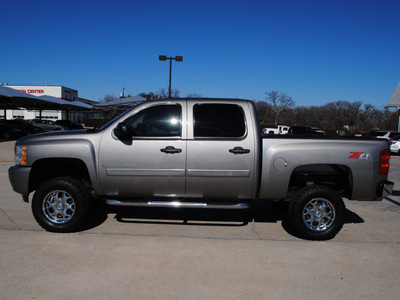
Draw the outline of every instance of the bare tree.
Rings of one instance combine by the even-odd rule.
[[[283,111],[293,107],[295,105],[295,101],[289,96],[285,93],[276,91],[271,91],[266,93],[267,97],[267,100],[272,104],[272,108],[275,114],[275,125],[278,125],[280,115]]]
[[[321,108],[319,107],[314,106],[308,107],[301,106],[293,109],[289,109],[283,114],[287,116],[287,112],[293,111],[292,117],[288,118],[288,122],[285,122],[285,124],[288,124],[301,126],[320,127],[321,121],[323,120],[323,116],[320,113]]]
[[[187,98],[201,98],[202,96],[200,94],[196,93],[189,93],[191,94],[187,94]]]
[[[139,93],[138,96],[145,98],[148,102],[150,100],[154,100],[160,97],[158,96],[160,95],[156,95],[158,94],[151,92],[147,93],[141,92],[143,93]]]
[[[161,98],[169,98],[168,91],[168,89],[162,88],[155,92],[147,92],[149,93],[142,92],[137,95],[140,96],[144,98],[146,98],[146,100],[153,100]],[[174,98],[180,98],[180,91],[176,89],[172,89],[171,92],[171,97]]]
[[[118,99],[118,98],[112,95],[108,94],[103,97],[105,98],[100,98],[100,100],[99,98],[100,102],[110,102],[115,100]]]
[[[255,104],[257,111],[260,124],[261,124],[264,126],[268,126],[273,123],[270,121],[274,118],[272,108],[270,104],[265,102],[266,101],[256,101]]]
[[[358,132],[359,130],[360,116],[362,111],[361,107],[363,102],[359,101],[358,101],[350,103],[350,102],[347,103],[346,112],[346,125],[348,125],[351,132],[354,133]]]
[[[168,89],[162,88],[161,89],[157,91],[157,95],[158,94],[160,98],[169,98],[169,93]],[[171,97],[174,98],[179,98],[180,96],[180,91],[176,89],[172,89],[171,92]]]
[[[382,112],[376,109],[373,105],[369,104],[365,104],[363,109],[360,114],[360,116],[359,131],[366,132],[370,130],[375,129],[378,123],[382,120],[383,116]]]
[[[345,113],[348,106],[348,101],[338,101],[334,102],[331,102],[326,104],[321,107],[320,108],[320,114],[324,116],[324,117],[321,123],[323,123],[319,126],[325,129],[334,129],[336,130],[341,129],[346,125],[346,115]]]

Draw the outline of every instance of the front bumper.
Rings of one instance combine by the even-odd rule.
[[[9,168],[8,173],[10,182],[14,191],[23,195],[28,195],[29,193],[29,176],[31,168],[32,167],[30,167],[13,166]]]

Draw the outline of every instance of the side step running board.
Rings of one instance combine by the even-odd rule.
[[[196,208],[219,209],[245,209],[250,206],[246,203],[224,204],[214,204],[194,202],[190,202],[168,201],[156,201],[140,202],[126,201],[112,200],[110,199],[106,201],[107,204],[113,206],[119,206],[142,207],[171,207],[192,208]]]

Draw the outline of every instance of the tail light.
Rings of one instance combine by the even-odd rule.
[[[390,156],[390,151],[391,150],[387,149],[380,152],[379,167],[379,175],[388,175],[389,171],[390,163],[389,164]]]

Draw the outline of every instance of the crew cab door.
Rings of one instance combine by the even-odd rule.
[[[142,198],[151,197],[180,197],[185,196],[186,152],[186,142],[184,138],[186,131],[186,127],[182,125],[186,117],[182,112],[186,111],[185,102],[177,103],[178,102],[153,103],[149,102],[134,109],[116,128],[115,126],[104,133],[99,150],[99,169],[101,185],[104,193],[112,197]],[[116,137],[116,132],[124,132],[125,136]]]
[[[252,125],[255,120],[251,120],[251,115],[247,106],[228,102],[224,103],[206,102],[193,104],[189,102],[188,106],[189,124],[194,124],[188,128],[187,154],[187,197],[196,198],[208,198],[218,201],[225,199],[249,199],[254,197],[256,186],[255,181],[256,165],[256,137]]]

